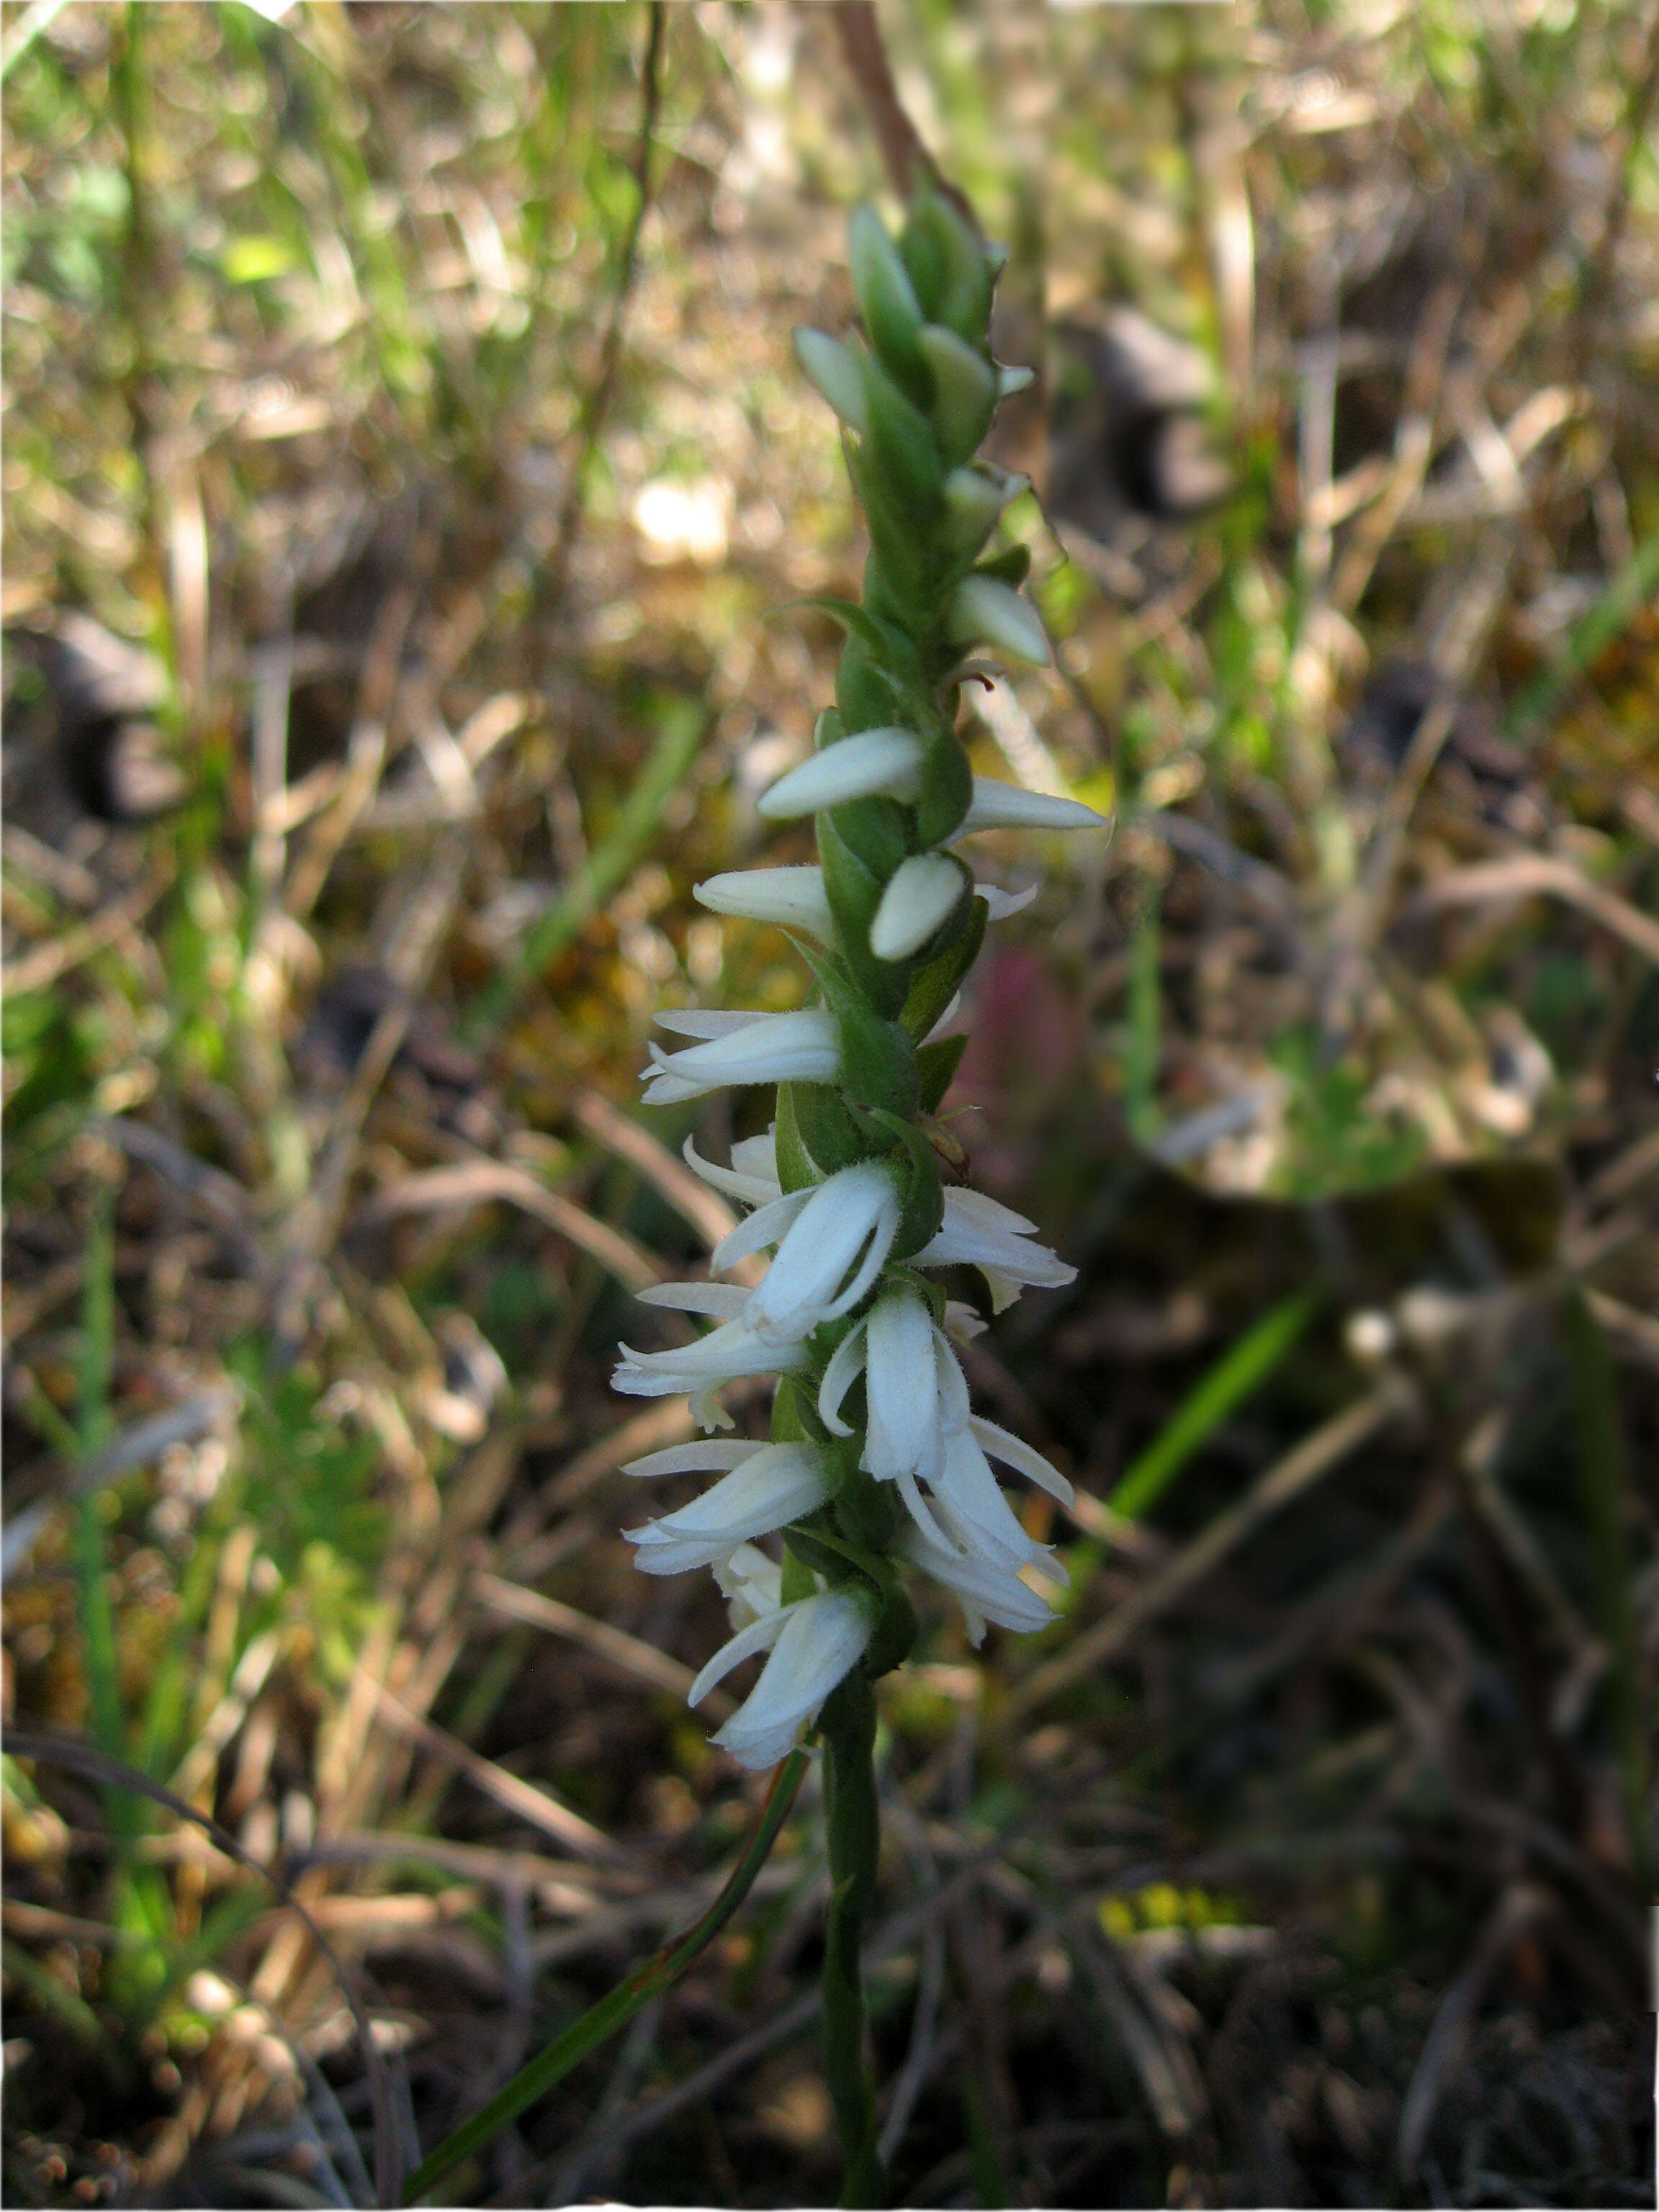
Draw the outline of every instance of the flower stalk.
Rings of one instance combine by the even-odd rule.
[[[956,1599],[975,1645],[993,1622],[1018,1633],[1054,1618],[1042,1585],[1061,1579],[1053,1553],[1027,1535],[992,1462],[1067,1501],[1070,1486],[1031,1447],[973,1414],[957,1346],[985,1323],[947,1298],[933,1269],[978,1267],[997,1313],[1028,1288],[1064,1285],[1074,1272],[1034,1239],[1032,1223],[963,1185],[964,1151],[938,1116],[966,1040],[943,1031],[990,922],[1025,902],[976,884],[957,844],[981,829],[1098,827],[1091,808],[975,777],[957,727],[962,685],[990,653],[1042,664],[1049,646],[1023,584],[1024,549],[986,550],[1025,482],[975,456],[1001,396],[1021,380],[992,359],[988,325],[999,259],[948,199],[929,191],[914,199],[896,239],[871,207],[854,212],[848,246],[863,337],[797,332],[797,359],[840,419],[848,471],[871,533],[861,603],[816,600],[846,631],[833,705],[818,716],[812,754],[760,798],[766,819],[813,818],[817,865],[722,874],[697,889],[708,908],[787,929],[812,977],[812,1001],[795,1013],[671,1012],[659,1018],[689,1043],[650,1049],[647,1101],[678,1104],[725,1086],[776,1085],[776,1113],[768,1133],[734,1144],[729,1168],[686,1152],[693,1170],[750,1211],[712,1257],[716,1274],[759,1250],[775,1255],[761,1284],[660,1285],[645,1297],[715,1322],[697,1342],[659,1352],[623,1349],[614,1387],[640,1395],[685,1393],[704,1431],[732,1426],[718,1395],[725,1383],[761,1373],[777,1377],[768,1444],[708,1442],[649,1455],[630,1474],[718,1474],[702,1497],[629,1532],[642,1570],[657,1575],[711,1566],[729,1603],[734,1634],[693,1685],[692,1703],[744,1659],[767,1654],[758,1682],[716,1739],[751,1769],[773,1765],[815,1729],[822,1747],[831,1892],[824,1967],[824,2050],[851,2206],[883,2202],[859,1955],[878,1869],[875,1680],[908,1657],[918,1629],[908,1585],[916,1572]]]

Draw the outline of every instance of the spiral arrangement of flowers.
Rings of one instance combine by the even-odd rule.
[[[1060,1577],[1053,1551],[1030,1538],[997,1479],[999,1465],[1067,1501],[1070,1486],[1032,1446],[972,1410],[957,1345],[986,1324],[945,1293],[933,1270],[964,1264],[981,1269],[997,1311],[1030,1286],[1065,1285],[1074,1272],[1035,1239],[1034,1224],[964,1183],[964,1152],[937,1115],[967,1040],[943,1034],[988,923],[1026,902],[977,884],[957,847],[978,830],[1099,827],[1091,807],[976,777],[956,728],[961,686],[995,652],[1042,664],[1048,641],[1021,586],[1030,558],[1023,545],[987,553],[1002,514],[1027,482],[976,456],[1000,399],[1030,378],[992,360],[988,331],[999,258],[949,199],[931,191],[913,200],[896,241],[872,207],[853,214],[849,256],[866,343],[798,331],[799,364],[842,421],[847,469],[871,532],[862,603],[817,599],[846,629],[832,706],[817,717],[813,755],[763,794],[763,816],[814,819],[819,863],[718,875],[696,893],[713,910],[783,927],[811,969],[817,1002],[794,1013],[672,1012],[658,1019],[692,1043],[651,1052],[646,1100],[673,1104],[727,1085],[776,1085],[776,1116],[767,1133],[737,1142],[726,1167],[685,1153],[696,1173],[750,1211],[712,1255],[716,1277],[757,1252],[775,1255],[757,1287],[710,1281],[659,1285],[645,1300],[718,1323],[693,1345],[652,1352],[623,1347],[613,1385],[633,1395],[688,1394],[703,1438],[635,1460],[631,1475],[717,1474],[696,1502],[628,1532],[647,1573],[714,1570],[736,1632],[696,1678],[692,1705],[747,1656],[769,1654],[755,1687],[714,1739],[757,1771],[782,1760],[814,1722],[822,1741],[832,1893],[824,1966],[827,2075],[848,2162],[848,2203],[878,2203],[882,2189],[862,2039],[859,1949],[878,1843],[872,1681],[909,1656],[918,1623],[905,1583],[917,1570],[955,1595],[976,1644],[988,1623],[1030,1632],[1054,1617],[1026,1573]],[[755,1374],[776,1376],[769,1443],[730,1439],[720,1387]]]
[[[817,718],[814,755],[763,793],[759,811],[774,819],[814,816],[819,864],[721,874],[696,888],[702,904],[791,931],[813,974],[817,1003],[797,1013],[669,1012],[660,1025],[696,1041],[674,1052],[652,1046],[647,1101],[675,1103],[726,1085],[776,1085],[777,1115],[769,1133],[735,1144],[729,1167],[685,1154],[696,1174],[750,1211],[712,1255],[716,1276],[761,1250],[775,1255],[759,1286],[668,1284],[644,1293],[647,1303],[712,1317],[720,1324],[694,1345],[653,1352],[623,1348],[614,1387],[640,1396],[688,1393],[704,1431],[731,1428],[720,1387],[759,1372],[778,1376],[769,1443],[711,1435],[632,1462],[632,1475],[719,1474],[696,1503],[629,1532],[641,1568],[656,1575],[711,1567],[729,1601],[736,1632],[696,1679],[693,1704],[745,1656],[770,1652],[757,1686],[715,1738],[751,1769],[774,1765],[854,1668],[869,1679],[907,1657],[916,1630],[904,1570],[919,1569],[956,1595],[977,1644],[988,1622],[1029,1632],[1053,1616],[1021,1571],[1062,1573],[1050,1550],[1030,1539],[999,1484],[994,1462],[1066,1500],[1067,1483],[1029,1443],[973,1413],[956,1345],[986,1324],[945,1294],[933,1271],[964,1263],[981,1269],[999,1312],[1030,1285],[1063,1285],[1073,1273],[1034,1238],[1034,1224],[959,1181],[963,1149],[935,1116],[967,1039],[940,1035],[989,921],[1026,902],[975,883],[958,845],[987,828],[1093,828],[1103,819],[1086,805],[975,777],[955,727],[959,688],[984,648],[1042,663],[1049,649],[1038,617],[1021,592],[1026,549],[984,554],[1001,514],[1027,483],[976,456],[999,399],[1030,376],[992,361],[988,327],[998,260],[950,201],[932,192],[914,201],[896,241],[868,205],[852,216],[849,254],[867,348],[804,328],[794,341],[801,365],[844,425],[847,468],[871,530],[862,605],[821,599],[848,631],[832,707]],[[781,1531],[781,1561],[757,1542]]]

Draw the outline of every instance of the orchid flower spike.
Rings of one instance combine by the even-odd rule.
[[[896,239],[869,207],[855,214],[849,252],[861,333],[796,332],[799,368],[834,411],[872,542],[864,607],[822,601],[847,629],[832,706],[818,715],[811,753],[760,795],[764,822],[813,821],[816,860],[710,876],[695,895],[713,913],[789,932],[811,969],[814,995],[795,1012],[671,1010],[658,1018],[677,1043],[649,1046],[646,1101],[673,1108],[727,1088],[777,1087],[771,1127],[734,1141],[726,1164],[685,1143],[687,1165],[738,1217],[714,1242],[708,1279],[651,1286],[641,1304],[691,1318],[702,1334],[651,1349],[623,1346],[613,1383],[633,1396],[685,1395],[702,1431],[733,1428],[720,1394],[764,1378],[773,1391],[769,1437],[704,1435],[629,1463],[632,1478],[709,1478],[699,1493],[629,1529],[637,1565],[652,1576],[710,1569],[730,1604],[733,1634],[696,1679],[692,1704],[744,1661],[764,1657],[757,1681],[715,1740],[746,1767],[769,1766],[817,1729],[845,1804],[851,1712],[870,1713],[868,1680],[903,1660],[917,1628],[908,1591],[930,1583],[956,1603],[975,1645],[993,1625],[1023,1634],[1054,1619],[1047,1592],[1065,1578],[1054,1551],[1027,1531],[1010,1478],[1071,1504],[1066,1477],[1028,1443],[974,1413],[959,1350],[988,1321],[947,1294],[936,1270],[977,1269],[993,1316],[1029,1291],[1061,1291],[1075,1275],[1019,1212],[965,1185],[940,1111],[963,1041],[945,1033],[985,929],[1035,898],[975,882],[957,843],[983,830],[1099,829],[1103,817],[1078,800],[976,778],[955,726],[966,653],[982,648],[1042,666],[1050,656],[1017,544],[998,542],[1027,483],[976,455],[1000,398],[1024,380],[992,358],[988,320],[1000,258],[951,201],[928,190],[916,198]]]

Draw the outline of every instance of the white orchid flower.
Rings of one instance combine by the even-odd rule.
[[[788,1753],[802,1728],[861,1657],[874,1631],[876,1604],[863,1590],[842,1587],[761,1613],[732,1637],[702,1669],[693,1684],[687,1700],[694,1707],[741,1661],[769,1649],[771,1654],[750,1695],[714,1737],[751,1771],[769,1769]],[[746,1602],[765,1595],[752,1578],[743,1588]]]
[[[774,1263],[748,1304],[749,1323],[760,1335],[790,1340],[805,1337],[824,1322],[839,1318],[860,1304],[878,1278],[891,1249],[902,1217],[899,1182],[896,1170],[886,1162],[867,1162],[838,1171],[814,1188],[785,1194],[757,1210],[717,1246],[710,1264],[722,1269],[770,1243],[780,1244]]]
[[[1062,1287],[1075,1279],[1076,1271],[1044,1246],[1032,1241],[1036,1224],[983,1194],[967,1188],[953,1187],[945,1189],[944,1219],[939,1233],[914,1259],[917,1266],[971,1265],[981,1270],[991,1292],[994,1310],[1000,1313],[1018,1298],[1021,1287]]]
[[[959,836],[983,830],[1010,829],[1064,830],[1106,827],[1109,819],[1079,800],[1040,793],[975,775],[973,780],[973,796],[967,816],[954,835]]]
[[[759,1444],[746,1453],[718,1483],[687,1506],[623,1533],[636,1546],[635,1564],[645,1572],[664,1576],[715,1564],[755,1537],[775,1531],[826,1503],[833,1489],[828,1454],[805,1443]]]
[[[759,1338],[749,1325],[746,1316],[739,1316],[691,1344],[645,1353],[623,1344],[619,1348],[623,1355],[613,1374],[612,1387],[622,1394],[645,1396],[674,1395],[680,1393],[705,1394],[736,1379],[762,1372],[792,1373],[806,1365],[807,1348],[804,1342],[781,1343]]]
[[[1047,1626],[1057,1617],[1048,1602],[1012,1573],[982,1562],[947,1544],[934,1541],[918,1526],[902,1532],[897,1547],[924,1572],[952,1591],[961,1602],[972,1644],[976,1647],[982,1642],[988,1621],[1023,1634]]]
[[[884,794],[908,800],[916,797],[924,746],[917,734],[897,726],[884,726],[844,738],[823,748],[771,786],[757,804],[761,815],[777,820],[814,812],[861,797]]]
[[[738,1024],[707,1036],[708,1041],[669,1054],[653,1042],[649,1048],[652,1063],[644,1095],[647,1103],[680,1103],[726,1086],[797,1081],[828,1083],[836,1079],[840,1066],[839,1042],[832,1015],[818,1008],[783,1014],[750,1014]],[[676,1014],[663,1024],[689,1031],[690,1020],[709,1021],[718,1018]]]

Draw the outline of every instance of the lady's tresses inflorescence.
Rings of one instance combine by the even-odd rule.
[[[867,206],[852,218],[849,257],[867,345],[799,331],[799,363],[842,422],[847,467],[871,531],[862,605],[817,600],[847,630],[832,708],[818,717],[813,756],[763,794],[763,815],[814,818],[819,864],[720,875],[697,889],[705,906],[791,931],[815,978],[817,1003],[799,1012],[671,1012],[659,1019],[687,1043],[651,1052],[646,1099],[672,1104],[726,1085],[776,1085],[777,1114],[769,1134],[735,1144],[729,1168],[686,1154],[699,1176],[750,1211],[712,1255],[716,1276],[763,1250],[775,1255],[757,1288],[700,1281],[647,1291],[646,1302],[709,1317],[718,1325],[691,1345],[655,1352],[623,1348],[614,1386],[639,1396],[688,1393],[704,1437],[633,1462],[629,1474],[718,1476],[696,1502],[628,1532],[647,1573],[712,1568],[729,1602],[735,1633],[692,1686],[693,1705],[743,1658],[769,1653],[755,1689],[716,1738],[748,1767],[773,1765],[852,1670],[878,1675],[907,1656],[916,1629],[904,1571],[916,1568],[956,1595],[976,1644],[988,1622],[1028,1632],[1053,1618],[1026,1573],[1060,1577],[1053,1553],[1028,1536],[998,1481],[998,1465],[1067,1501],[1070,1486],[1030,1445],[972,1412],[957,1345],[985,1324],[945,1295],[934,1269],[977,1267],[999,1312],[1029,1286],[1064,1285],[1074,1273],[1034,1238],[1032,1223],[958,1181],[963,1151],[935,1118],[966,1039],[939,1036],[990,921],[1025,902],[975,883],[957,843],[978,830],[1093,828],[1103,819],[1087,806],[975,777],[955,727],[960,685],[984,648],[1041,664],[1048,654],[1042,623],[1019,590],[1029,557],[1022,546],[986,553],[1003,511],[1026,482],[975,457],[1000,398],[1029,379],[993,362],[987,334],[998,261],[948,200],[931,193],[914,202],[896,243]],[[777,1376],[769,1443],[727,1441],[720,1386],[755,1374]]]

